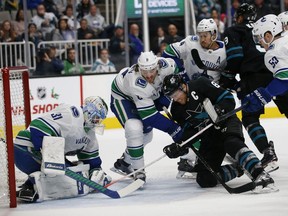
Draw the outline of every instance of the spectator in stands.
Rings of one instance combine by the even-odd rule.
[[[162,41],[159,48],[159,52],[155,54],[159,57],[162,57],[162,55],[167,46],[167,43],[164,41],[166,40]]]
[[[88,27],[88,23],[86,19],[84,18],[82,19],[81,19],[80,23],[80,27],[77,31],[77,33],[78,39],[82,40],[93,39],[97,39],[97,36],[94,31],[89,28]]]
[[[68,18],[68,24],[71,30],[72,28],[72,31],[75,27],[73,26],[75,25],[74,22],[73,10],[73,6],[71,5],[67,5],[65,11],[63,12],[65,16],[66,15]],[[78,20],[76,20],[76,29],[80,28],[80,24]]]
[[[37,55],[37,63],[35,72],[32,74],[38,76],[57,75],[60,75],[61,73],[60,71],[60,73],[56,70],[55,69],[51,59],[49,56],[50,49],[42,48],[44,49],[40,49]]]
[[[224,32],[225,28],[225,24],[221,21],[220,16],[216,8],[212,8],[211,13],[211,19],[212,17],[215,22],[218,28],[218,35],[217,39],[220,40],[222,39],[222,36]]]
[[[83,17],[88,20],[88,25],[96,34],[99,38],[104,38],[106,37],[105,28],[107,26],[104,18],[100,13],[96,5],[91,5],[90,8],[89,14]]]
[[[68,48],[67,51],[67,59],[64,60],[64,71],[63,69],[62,74],[66,75],[84,73],[85,71],[82,66],[82,65],[78,63],[76,65],[76,52],[74,48]]]
[[[12,21],[12,23],[14,27],[15,31],[17,35],[22,35],[20,34],[24,33],[25,29],[24,17],[24,13],[23,9],[18,9],[18,12],[17,10],[15,21]]]
[[[102,72],[116,72],[116,70],[115,66],[109,59],[109,53],[108,49],[101,49],[99,53],[100,56],[101,57],[96,60],[91,69],[91,72],[99,73]]]
[[[16,41],[16,37],[17,35],[14,29],[13,24],[8,20],[6,20],[2,22],[0,29],[0,42],[11,42]]]
[[[29,41],[33,42],[35,45],[36,48],[40,42],[43,41],[43,36],[41,32],[37,30],[37,28],[36,24],[32,23],[29,23],[28,26],[28,37]],[[17,37],[17,41],[25,41],[25,33],[23,33]]]
[[[168,27],[168,35],[166,41],[167,44],[169,44],[181,41],[183,39],[185,39],[183,37],[178,35],[177,32],[178,34],[178,30],[176,26],[177,25],[171,24]]]
[[[68,24],[68,18],[67,16],[63,16],[59,19],[58,24],[58,29],[56,29],[53,31],[52,40],[55,41],[72,40],[76,39],[75,38],[74,33],[70,28]]]
[[[129,53],[130,61],[130,65],[138,63],[137,62],[138,58],[140,55],[144,50],[143,42],[142,41],[139,36],[139,27],[136,23],[132,23],[134,24],[131,24],[129,34],[129,49],[130,47]]]
[[[256,15],[257,13],[256,20],[257,20],[266,15],[269,14],[273,13],[271,9],[268,5],[269,4],[265,4],[264,0],[254,0],[254,4],[256,8]]]
[[[4,10],[9,11],[14,10],[18,10],[18,0],[6,0],[4,6]]]
[[[287,11],[288,11],[288,0],[284,0],[284,10]]]
[[[39,29],[41,31],[45,39],[47,33],[50,34],[56,27],[58,20],[56,16],[52,13],[48,12],[47,13],[45,7],[43,4],[39,4],[37,7],[37,14],[34,16],[33,16],[31,21],[36,24],[38,30]],[[46,39],[50,39],[50,36],[49,38]]]
[[[234,15],[237,10],[239,7],[241,3],[240,4],[240,0],[233,0],[232,2],[230,12],[231,10],[231,17],[234,19]],[[235,21],[235,20],[233,20],[233,24]]]
[[[61,15],[59,11],[58,10],[57,6],[54,1],[55,0],[43,0],[42,4],[43,4],[46,10],[46,12],[50,12],[52,13],[59,19]]]
[[[109,51],[111,55],[110,59],[116,66],[116,67],[118,70],[119,71],[126,66],[125,45],[124,35],[124,31],[122,26],[115,26],[114,31],[114,36],[110,39],[109,50]]]
[[[155,54],[159,53],[160,49],[160,46],[163,40],[167,41],[167,36],[165,32],[163,27],[161,26],[160,25],[157,29],[157,34],[156,36],[152,38],[151,43],[151,49]]]
[[[91,5],[90,0],[81,0],[81,1],[77,6],[76,11],[78,12],[77,19],[80,20],[83,18],[84,18],[84,16],[88,15],[90,11],[90,7]]]

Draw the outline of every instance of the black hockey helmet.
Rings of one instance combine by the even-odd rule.
[[[165,95],[170,96],[176,91],[179,89],[182,89],[181,84],[185,84],[185,82],[183,78],[179,75],[176,75],[173,74],[166,76],[164,79],[162,87],[162,90]]]
[[[253,21],[251,22],[255,21],[256,17],[256,9],[254,5],[253,4],[243,3],[242,3],[236,11],[234,16],[236,19],[240,16],[243,16],[245,22],[246,21]]]

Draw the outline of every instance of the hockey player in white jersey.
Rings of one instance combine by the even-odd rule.
[[[169,99],[161,93],[161,89],[163,81],[166,76],[177,72],[177,68],[173,59],[158,57],[151,51],[149,52],[142,52],[138,59],[138,63],[133,65],[130,67],[122,69],[115,78],[112,84],[111,103],[111,109],[125,130],[125,134],[127,147],[121,158],[116,161],[111,169],[113,171],[120,172],[124,174],[128,174],[144,166],[144,146],[152,140],[152,129],[155,128],[167,133],[172,137],[175,142],[180,141],[182,134],[182,129],[178,124],[162,115],[159,111],[161,111],[163,106],[168,107],[170,103]],[[139,179],[146,180],[146,175],[144,170],[140,172],[135,173],[134,179]]]
[[[25,173],[29,176],[28,180],[23,184],[17,194],[17,199],[28,202],[37,202],[45,200],[75,197],[85,195],[89,192],[89,188],[65,175],[65,167],[69,166],[71,170],[78,172],[103,186],[111,181],[111,177],[107,175],[101,168],[101,159],[99,155],[99,147],[95,132],[95,128],[101,128],[99,133],[103,132],[103,127],[102,120],[106,118],[108,108],[105,102],[102,98],[92,96],[85,99],[83,107],[65,104],[61,104],[51,111],[32,121],[28,128],[19,132],[14,142],[15,156],[15,163],[18,169]],[[66,160],[65,156],[77,156],[79,160],[77,164],[73,164]]]
[[[288,92],[288,62],[287,58],[288,52],[288,36],[282,36],[283,28],[282,24],[280,20],[276,15],[272,14],[268,14],[257,21],[254,25],[252,33],[253,33],[254,41],[261,44],[266,50],[264,59],[266,67],[273,73],[273,80],[264,88],[262,87],[258,88],[251,93],[246,96],[242,102],[243,103],[249,103],[244,109],[248,112],[254,112],[260,109],[264,106],[271,101],[272,97],[282,95]]]
[[[282,35],[284,36],[288,35],[288,11],[285,11],[281,13],[278,15],[278,17],[280,20],[283,26],[284,31],[283,31]]]
[[[224,43],[221,41],[217,40],[218,29],[216,23],[211,17],[210,19],[202,19],[197,26],[197,35],[190,35],[185,38],[182,41],[170,44],[165,50],[162,56],[172,58],[177,62],[178,68],[182,66],[181,60],[183,61],[183,65],[189,80],[194,79],[193,77],[203,74],[203,70],[196,65],[194,60],[191,54],[191,50],[196,49],[198,50],[200,57],[205,65],[212,68],[218,67],[220,66],[225,67],[226,53]],[[207,73],[215,82],[218,82],[220,78],[220,73],[218,72],[208,70]]]
[[[187,81],[191,80],[196,79],[201,76],[205,76],[208,77],[216,82],[219,82],[220,76],[220,72],[216,71],[204,71],[197,66],[191,54],[192,49],[196,49],[198,52],[200,57],[205,65],[211,68],[220,67],[225,67],[226,57],[226,52],[224,42],[217,40],[218,30],[217,26],[214,20],[212,18],[208,19],[202,19],[197,26],[197,35],[191,35],[187,36],[184,40],[169,45],[165,50],[162,56],[167,57],[173,58],[180,68],[181,68],[183,60],[184,72],[183,76]],[[180,158],[180,162],[178,162],[178,171],[177,178],[182,178],[191,177],[191,172],[193,172],[193,164],[195,159],[195,155],[191,150],[190,153]],[[173,103],[171,109],[172,117],[182,112],[177,109],[178,108],[177,104]],[[197,148],[200,146],[198,144],[194,146]]]

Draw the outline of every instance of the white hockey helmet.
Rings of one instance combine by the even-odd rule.
[[[288,11],[287,11],[280,13],[278,16],[278,17],[280,20],[283,26],[284,26],[288,25]]]
[[[156,69],[158,65],[158,60],[156,55],[151,51],[149,52],[141,52],[141,53],[138,59],[138,64],[140,71],[150,71]]]
[[[269,14],[265,16],[264,16],[255,22],[254,25],[252,32],[255,44],[259,44],[260,40],[262,40],[265,44],[269,45],[273,40],[275,36],[279,34],[283,31],[283,27],[281,22],[279,18],[275,15],[273,14]],[[270,32],[273,37],[271,41],[270,42],[266,42],[264,39],[264,35],[268,32]]]
[[[213,35],[215,34],[217,37],[218,32],[218,28],[216,22],[211,18],[207,19],[203,19],[198,23],[197,28],[197,33],[206,32],[210,32],[212,36]]]
[[[87,97],[84,101],[83,108],[83,112],[85,124],[86,127],[94,128],[96,126],[101,124],[102,120],[106,118],[108,112],[108,108],[106,103],[105,102],[101,97],[97,96],[89,96],[91,97]]]

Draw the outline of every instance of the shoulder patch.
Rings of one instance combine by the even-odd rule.
[[[80,116],[80,114],[78,110],[75,106],[71,106],[70,109],[71,107],[72,115],[76,118]]]
[[[159,59],[159,64],[160,68],[164,68],[168,67],[168,63],[167,60],[163,59]]]
[[[145,88],[147,86],[147,82],[144,78],[140,77],[138,77],[135,82],[135,85],[141,87],[141,88]]]
[[[191,41],[198,41],[199,39],[200,38],[196,35],[192,35],[194,36],[191,36],[190,40],[191,38]]]

